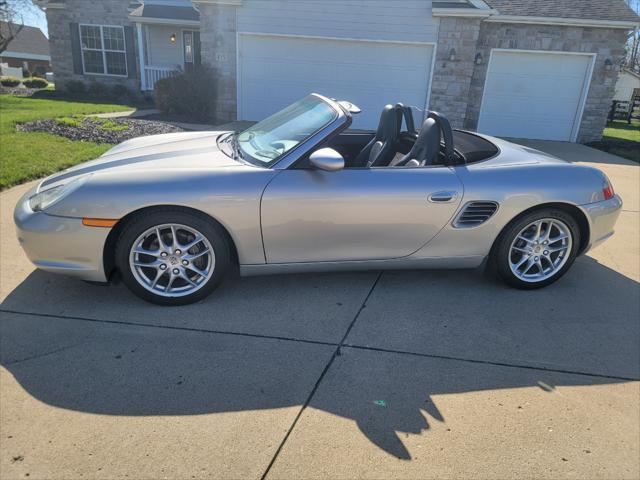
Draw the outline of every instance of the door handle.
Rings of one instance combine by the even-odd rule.
[[[448,203],[453,202],[457,198],[458,192],[454,191],[440,191],[432,194],[428,197],[429,202],[436,203]]]

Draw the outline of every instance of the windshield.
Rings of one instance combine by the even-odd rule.
[[[235,136],[238,155],[246,161],[262,166],[270,166],[288,152],[329,124],[337,117],[337,112],[327,103],[318,97],[310,95],[278,112]]]

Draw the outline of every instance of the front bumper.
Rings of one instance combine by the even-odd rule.
[[[581,206],[588,218],[590,225],[590,236],[589,243],[584,253],[598,246],[614,234],[614,226],[620,214],[623,205],[622,200],[617,194],[611,199]]]
[[[23,196],[15,207],[14,214],[14,221],[16,225],[18,241],[30,260],[39,268],[46,271],[74,276],[84,280],[102,282],[107,280],[104,269],[103,260],[103,253],[106,240],[111,228],[84,227],[81,218],[62,217],[49,215],[43,212],[35,212],[30,208],[28,200],[35,192],[34,188]]]

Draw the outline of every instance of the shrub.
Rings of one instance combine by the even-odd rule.
[[[92,81],[89,85],[87,90],[89,94],[97,96],[108,96],[108,89],[103,83],[96,81]]]
[[[129,89],[126,85],[122,84],[116,84],[111,87],[111,93],[113,97],[118,98],[124,98],[128,97],[131,93]]]
[[[109,120],[103,119],[99,119],[98,123],[100,124],[100,129],[104,131],[115,132],[119,132],[129,130],[129,125],[126,123],[120,123]]]
[[[211,120],[215,114],[215,103],[216,77],[213,71],[206,67],[200,67],[191,72],[177,72],[171,76],[160,80],[155,85],[155,99],[156,107],[165,114],[175,114],[187,116],[197,120]]]
[[[45,77],[47,70],[44,66],[40,65],[38,66],[36,66],[32,73],[34,77],[45,78]]]
[[[15,77],[5,77],[1,79],[0,80],[0,84],[5,87],[16,87],[21,84],[21,80]]]
[[[22,82],[25,87],[36,89],[46,88],[48,86],[48,82],[44,79],[36,77],[31,77],[33,78],[28,78],[23,80]]]
[[[65,88],[68,93],[75,94],[82,94],[86,93],[87,89],[85,83],[79,80],[72,80],[65,83]]]
[[[55,119],[56,123],[60,125],[74,127],[78,127],[82,124],[82,120],[78,119],[74,117],[61,117],[63,118],[59,118]]]

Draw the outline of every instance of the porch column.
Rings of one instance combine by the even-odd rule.
[[[140,23],[136,23],[138,41],[138,45],[139,67],[140,71],[141,91],[146,91],[147,89],[146,73],[145,66],[145,46],[143,30],[143,25]]]

